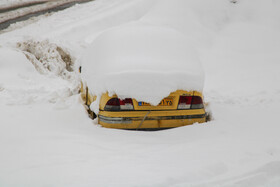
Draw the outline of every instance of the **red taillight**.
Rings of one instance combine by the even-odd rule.
[[[203,108],[203,102],[201,97],[197,96],[193,96],[192,99],[191,109],[199,109]]]
[[[128,98],[127,98],[123,100],[122,100],[118,98],[113,98],[109,100],[106,104],[104,110],[109,111],[113,111],[128,110],[132,110],[134,109],[132,99]]]
[[[180,96],[179,102],[178,105],[178,109],[190,109],[191,106],[192,96]]]
[[[178,105],[178,109],[199,109],[203,108],[203,102],[201,97],[197,96],[180,96]]]
[[[132,99],[131,98],[127,98],[123,100],[120,100],[120,110],[133,110],[134,109]]]

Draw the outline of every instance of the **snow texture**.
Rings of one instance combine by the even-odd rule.
[[[71,57],[69,53],[60,47],[55,44],[49,43],[49,41],[47,40],[41,42],[37,42],[30,40],[26,41],[17,43],[17,47],[23,51],[27,57],[39,72],[43,74],[52,73],[65,79],[70,79],[73,73],[73,61],[73,57]]]
[[[280,187],[280,143],[278,114],[280,109],[280,11],[280,0],[237,0],[235,4],[228,0],[162,0],[158,1],[142,0],[97,0],[90,3],[79,5],[43,18],[33,24],[25,25],[21,28],[0,35],[0,151],[0,186],[125,186],[219,187]],[[32,41],[32,55],[41,54],[46,57],[61,56],[54,50],[48,55],[44,49],[55,49],[57,45],[72,57],[74,73],[79,66],[79,61],[89,47],[94,46],[94,41],[98,41],[97,37],[107,33],[112,29],[128,26],[131,22],[140,22],[168,30],[176,30],[191,41],[188,46],[196,52],[205,72],[204,95],[211,108],[214,119],[210,122],[162,131],[149,132],[129,131],[102,128],[89,119],[75,90],[79,77],[67,80],[54,73],[40,74],[30,60],[26,58],[26,48],[18,48],[17,44]],[[49,58],[44,62],[57,65],[54,69],[62,67],[58,59]],[[42,53],[37,45],[42,47]]]
[[[186,90],[195,90],[202,91],[203,87],[203,71],[197,56],[187,37],[173,29],[146,24],[139,22],[134,22],[111,29],[103,33],[95,39],[91,47],[89,45],[82,62],[82,74],[85,74],[83,79],[96,96],[108,92],[111,94],[116,94],[122,98],[134,98],[140,101],[144,101],[156,105],[165,97],[167,97],[170,93],[179,89]]]

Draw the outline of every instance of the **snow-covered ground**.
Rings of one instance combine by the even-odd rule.
[[[235,3],[225,0],[132,0],[97,0],[90,3],[75,6],[17,30],[0,34],[0,151],[0,186],[185,186],[221,186],[232,187],[263,186],[276,187],[280,186],[280,130],[278,116],[280,109],[280,34],[280,2],[276,0],[240,0]],[[197,52],[206,74],[204,92],[205,98],[210,104],[213,118],[211,122],[162,131],[150,132],[127,131],[102,128],[88,118],[77,93],[79,78],[77,71],[83,53],[99,34],[108,29],[131,21],[139,21],[163,27],[175,29],[191,39],[191,44]]]

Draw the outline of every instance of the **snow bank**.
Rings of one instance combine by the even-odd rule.
[[[74,79],[75,74],[74,69],[74,58],[72,57],[71,56],[67,50],[53,43],[51,43],[47,40],[42,41],[26,40],[28,41],[19,42],[17,43],[17,47],[23,51],[26,56],[39,72],[43,74],[47,74],[50,73],[61,77],[65,79]]]
[[[139,20],[145,22],[175,29],[189,37],[197,49],[204,48],[209,46],[212,38],[216,35],[216,32],[220,29],[227,23],[229,15],[230,3],[226,0],[213,0],[209,1],[201,0],[162,0],[154,6],[152,10],[150,11]],[[204,45],[207,44],[207,46]]]
[[[205,95],[212,101],[226,103],[237,103],[243,105],[262,105],[265,103],[279,102],[280,82],[279,70],[280,52],[280,35],[278,34],[280,30],[280,2],[271,0],[257,0],[253,2],[249,0],[242,0],[233,5],[230,16],[227,22],[219,31],[217,35],[213,40],[212,46],[200,56],[206,71]]]
[[[79,79],[75,78],[69,79],[70,80],[63,79],[53,74],[46,74],[43,76],[38,73],[35,68],[22,51],[15,49],[8,48],[4,47],[0,47],[0,54],[1,58],[0,63],[0,102],[4,104],[13,105],[24,105],[34,103],[39,103],[46,102],[55,103],[64,99],[74,94],[78,93],[79,87]]]
[[[82,71],[84,78],[92,92],[97,95],[108,92],[111,94],[116,94],[122,98],[128,97],[147,102],[156,105],[165,97],[169,95],[169,93],[178,89],[189,90],[197,90],[202,91],[204,78],[202,68],[194,50],[187,37],[173,29],[156,26],[139,22],[134,22],[106,31],[99,36],[87,50],[83,59],[82,66]]]
[[[1,72],[0,75],[0,79],[2,83],[5,81],[5,78],[9,78],[13,77],[22,71],[22,70],[26,72],[30,73],[34,71],[34,67],[32,65],[26,58],[24,54],[19,51],[14,50],[9,48],[1,47],[0,45],[0,54],[1,58],[0,63],[0,68]],[[9,72],[4,73],[6,72],[3,70],[9,70]]]

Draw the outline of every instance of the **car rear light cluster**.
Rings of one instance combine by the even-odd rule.
[[[178,105],[178,109],[200,109],[204,107],[203,104],[202,98],[198,96],[180,96],[179,102]]]
[[[133,103],[131,98],[127,98],[123,100],[122,100],[118,98],[113,98],[109,100],[106,104],[104,110],[109,111],[113,111],[130,110],[134,110]]]

